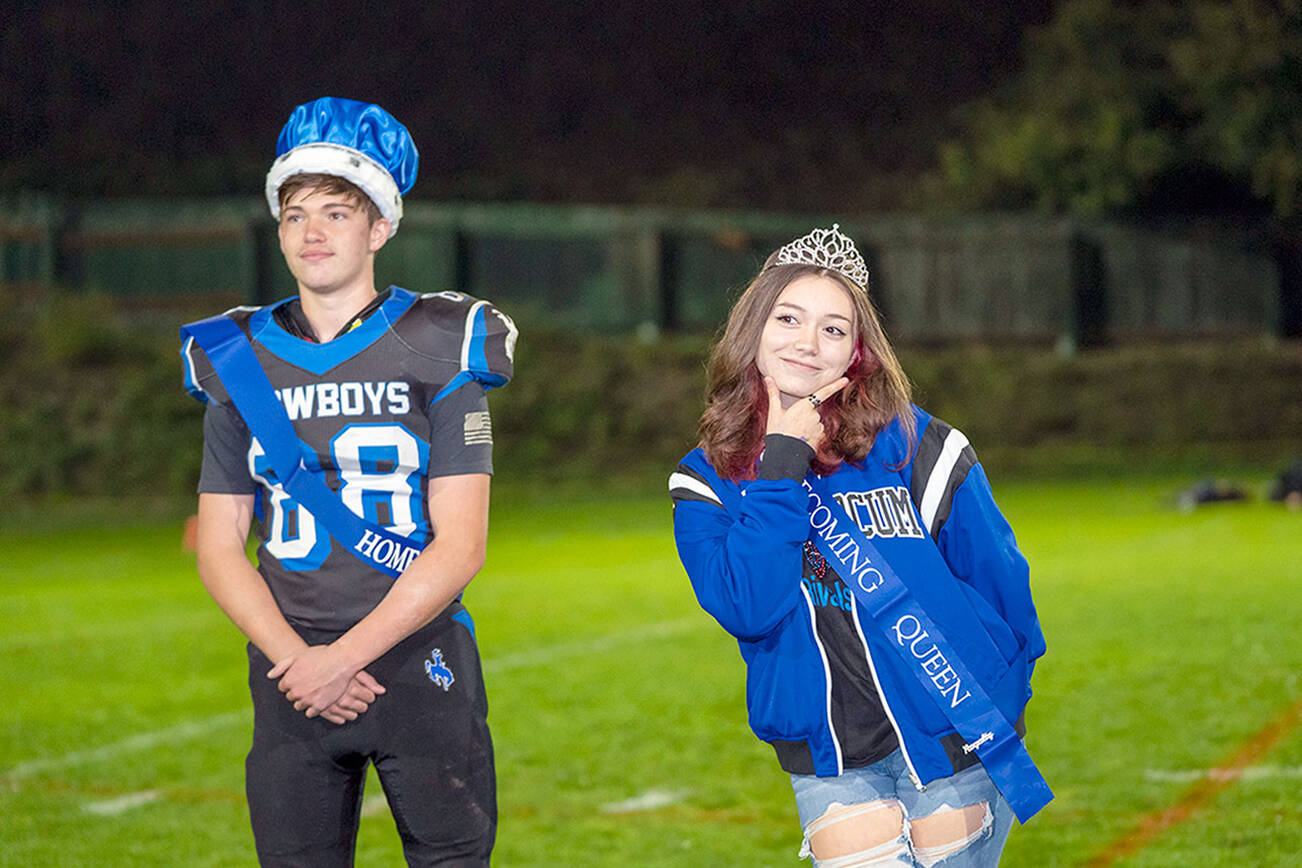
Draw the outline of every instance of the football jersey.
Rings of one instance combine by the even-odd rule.
[[[491,472],[491,423],[484,392],[511,379],[516,328],[510,319],[487,302],[454,292],[419,295],[393,287],[374,312],[347,332],[322,345],[294,336],[275,313],[290,299],[268,307],[234,309],[226,314],[242,328],[304,447],[304,461],[358,515],[423,547],[433,538],[427,503],[429,477]],[[394,580],[351,556],[314,517],[281,487],[259,443],[240,416],[202,348],[190,338],[182,348],[185,385],[192,395],[207,404],[201,493],[255,494],[259,568],[282,612],[291,622],[320,629],[346,630],[377,606]]]

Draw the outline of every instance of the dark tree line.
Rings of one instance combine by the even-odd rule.
[[[1030,34],[1024,71],[1010,86],[966,109],[964,133],[941,148],[942,195],[964,204],[1093,213],[1122,211],[1264,213],[1291,220],[1302,212],[1302,4],[1297,0],[1186,0],[1182,2],[1111,2],[1107,0],[1067,0],[1050,23]]]
[[[637,203],[847,211],[936,206],[1027,208],[1084,213],[1195,211],[1261,212],[1292,219],[1302,207],[1302,0],[1013,0],[991,5],[934,0],[792,2],[788,0],[475,0],[395,0],[384,4],[231,0],[186,6],[155,0],[110,4],[48,0],[8,7],[0,34],[0,190],[37,189],[73,196],[246,195],[259,189],[279,125],[294,104],[325,93],[379,101],[408,123],[424,159],[417,198]]]
[[[1004,80],[1017,65],[1026,24],[1047,21],[1052,0],[1010,0],[989,6],[940,0],[824,0],[816,5],[780,0],[392,0],[386,3],[225,0],[187,5],[159,0],[89,3],[84,0],[43,0],[0,15],[0,189],[39,189],[86,196],[246,193],[259,188],[280,123],[295,104],[324,93],[380,101],[411,127],[423,154],[422,176],[414,193],[425,198],[635,202],[845,210],[898,200],[918,172],[930,165],[952,108]]]

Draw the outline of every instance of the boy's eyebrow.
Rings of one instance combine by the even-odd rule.
[[[357,210],[361,207],[359,203],[355,202],[350,199],[340,199],[323,203],[320,207],[324,209],[338,207],[347,208],[351,210]],[[300,211],[305,210],[305,206],[299,202],[292,204],[286,204],[281,211],[299,210]]]

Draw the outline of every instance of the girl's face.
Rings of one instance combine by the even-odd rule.
[[[765,323],[756,353],[756,364],[761,374],[773,378],[781,394],[781,403],[784,409],[842,376],[849,366],[856,340],[853,305],[844,287],[833,279],[822,275],[806,274],[795,279],[783,289]]]

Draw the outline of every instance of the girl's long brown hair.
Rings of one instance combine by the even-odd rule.
[[[866,292],[839,272],[810,265],[772,265],[775,253],[733,306],[722,335],[714,347],[707,368],[707,405],[699,425],[700,447],[721,477],[737,480],[754,478],[763,445],[768,411],[768,396],[755,361],[762,331],[781,292],[796,278],[809,274],[827,277],[842,285],[854,307],[855,349],[846,375],[851,382],[819,407],[825,435],[810,466],[820,474],[831,473],[843,462],[861,463],[881,429],[898,416],[908,442],[907,457],[916,445],[916,426],[911,407],[911,389]]]

